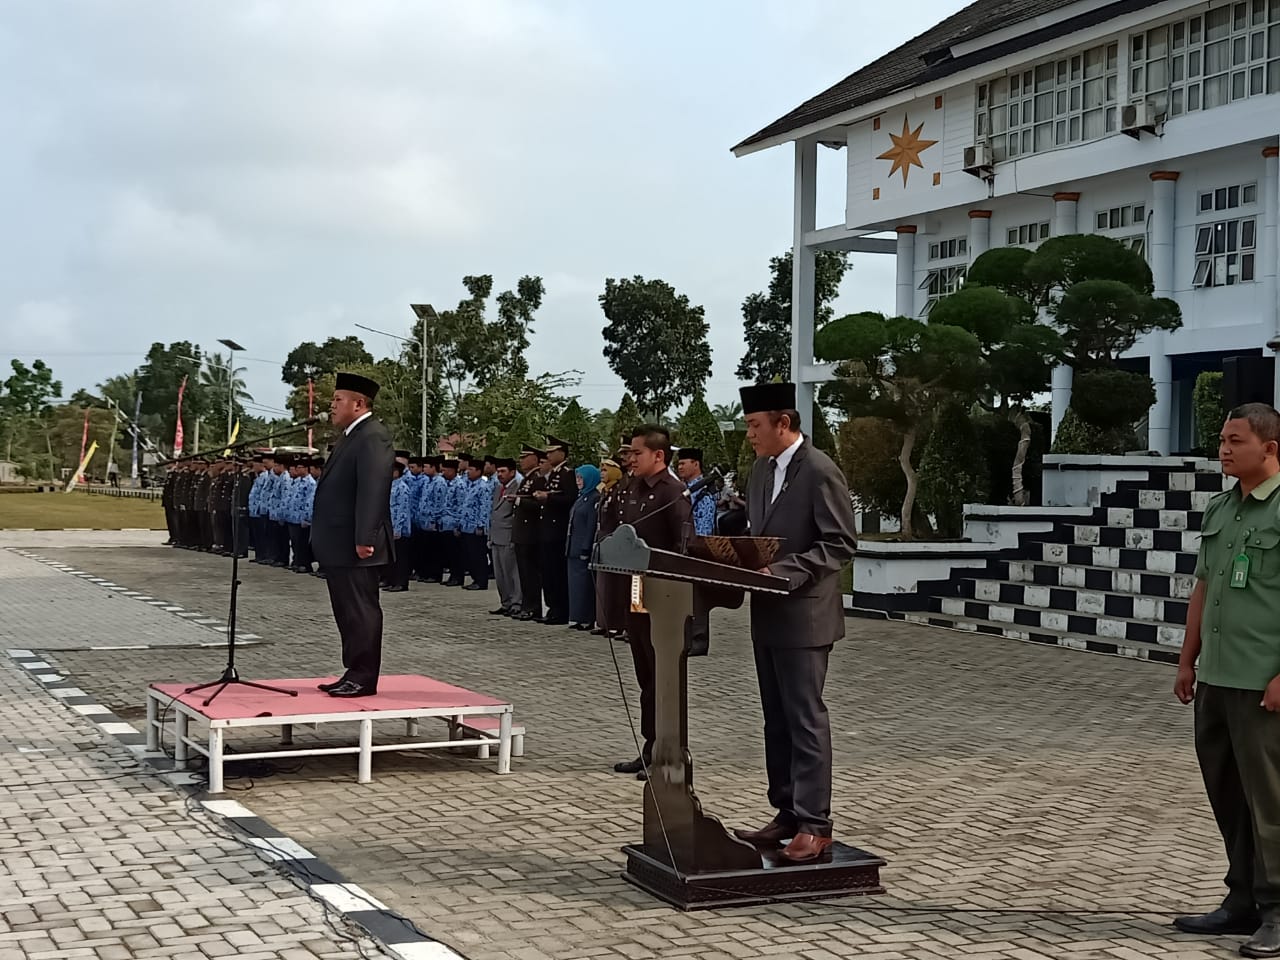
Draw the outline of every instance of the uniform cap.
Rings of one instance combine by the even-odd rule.
[[[375,398],[381,386],[371,379],[360,375],[348,372],[337,372],[335,378],[335,390],[355,392],[364,396],[371,400]]]
[[[549,434],[545,436],[547,445],[547,452],[558,450],[568,455],[570,451],[569,446],[566,442],[557,438]]]
[[[763,383],[740,388],[740,395],[744,416],[755,413],[796,409],[796,386],[792,383]]]
[[[703,458],[703,452],[700,448],[688,447],[680,448],[677,456],[677,460],[692,460],[702,464]]]

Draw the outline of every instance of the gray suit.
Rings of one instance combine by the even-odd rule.
[[[514,510],[514,498],[521,482],[518,473],[504,486],[499,483],[495,487],[494,500],[491,513],[489,537],[492,554],[494,572],[500,598],[500,605],[505,610],[517,613],[522,609],[522,595],[513,536]]]
[[[830,837],[831,757],[830,722],[822,696],[830,647],[844,635],[844,614],[839,574],[856,549],[856,529],[846,481],[836,465],[806,438],[795,452],[776,497],[771,502],[774,468],[770,458],[756,459],[746,494],[751,535],[783,539],[770,571],[789,580],[791,593],[787,597],[759,595],[751,597],[751,629],[764,717],[769,799],[780,821],[796,826],[800,832]]]

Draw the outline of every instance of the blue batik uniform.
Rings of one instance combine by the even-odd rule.
[[[412,528],[419,529],[417,519],[421,498],[425,488],[426,475],[420,474],[405,473],[402,477],[406,482],[410,497],[410,515]]]
[[[443,477],[437,475],[423,478],[415,515],[416,528],[425,531],[438,531],[443,511],[443,494],[445,490]]]
[[[309,474],[301,478],[301,493],[298,506],[298,522],[305,526],[309,526],[312,521],[314,509],[314,500],[317,483],[315,478]]]
[[[285,509],[289,490],[290,477],[285,472],[275,477],[270,497],[268,501],[268,516],[273,521],[284,522]]]
[[[464,533],[472,534],[478,531],[488,532],[492,507],[492,493],[493,487],[485,477],[474,481],[467,480],[462,513],[461,528]]]
[[[709,490],[704,488],[693,495],[692,517],[694,533],[699,536],[711,536],[714,532],[717,509],[715,495]],[[690,482],[687,487],[699,482],[704,478],[700,477]]]
[[[412,531],[412,482],[406,482],[406,478],[403,476],[391,483],[390,500],[391,516],[394,535],[403,538],[411,537]]]
[[[446,490],[441,521],[441,529],[447,532],[460,531],[466,491],[469,482],[464,477],[458,476],[451,481],[445,480]]]
[[[266,479],[270,476],[270,471],[263,471],[255,477],[250,489],[248,506],[249,516],[255,518],[262,516],[263,493],[267,485]]]

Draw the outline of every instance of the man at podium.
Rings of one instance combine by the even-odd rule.
[[[833,461],[802,434],[793,385],[769,383],[740,389],[748,436],[757,457],[751,472],[746,499],[751,536],[782,539],[774,560],[762,572],[788,579],[790,593],[785,596],[758,594],[751,597],[751,631],[763,711],[769,803],[777,812],[773,820],[762,829],[734,831],[741,840],[766,847],[790,841],[780,855],[788,861],[802,864],[820,858],[832,844],[831,797],[832,765],[830,723],[822,692],[833,642],[843,637],[845,616],[839,574],[856,550],[856,529],[847,483]]]

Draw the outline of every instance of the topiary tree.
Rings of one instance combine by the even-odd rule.
[[[1222,371],[1203,371],[1197,377],[1193,393],[1193,404],[1198,448],[1208,453],[1216,450],[1219,444],[1219,434],[1226,417],[1227,411],[1222,387],[1223,375]]]
[[[879,517],[897,515],[906,495],[906,478],[899,461],[903,438],[901,428],[892,420],[874,417],[853,417],[840,424],[837,436],[837,459],[863,518],[863,533],[879,531]]]
[[[818,359],[838,362],[838,379],[823,385],[822,402],[839,408],[848,416],[877,416],[894,420],[903,431],[899,462],[907,483],[900,514],[903,540],[915,539],[914,517],[918,478],[913,459],[914,450],[939,406],[947,401],[972,402],[982,387],[984,375],[981,344],[974,334],[960,327],[939,323],[924,324],[910,317],[887,318],[877,313],[860,313],[836,319],[815,335],[815,354]]]
[[[704,469],[709,470],[713,467],[726,468],[729,463],[722,433],[701,393],[695,395],[678,421],[675,436],[678,445],[682,447],[696,447],[702,449],[704,458],[703,463]]]
[[[826,414],[821,405],[814,403],[813,408],[813,421],[810,431],[810,436],[814,447],[825,453],[835,461],[837,455],[837,445],[836,438],[830,427]]]
[[[518,413],[510,429],[496,447],[495,455],[510,458],[518,458],[523,447],[527,444],[542,447],[543,426],[536,422],[532,410],[525,406]]]
[[[920,463],[920,502],[922,507],[934,515],[938,533],[945,538],[959,538],[963,531],[963,508],[965,503],[985,500],[987,493],[987,468],[978,433],[963,404],[950,401],[937,410],[932,431]]]
[[[753,446],[745,439],[744,433],[736,463],[734,486],[740,494],[745,497],[753,466],[757,458]]]
[[[558,438],[569,445],[569,462],[573,464],[593,464],[598,463],[601,453],[590,419],[575,397],[568,403],[551,432]]]
[[[625,393],[617,412],[613,418],[611,445],[616,445],[623,436],[630,440],[630,430],[644,422],[638,406],[630,393]]]

